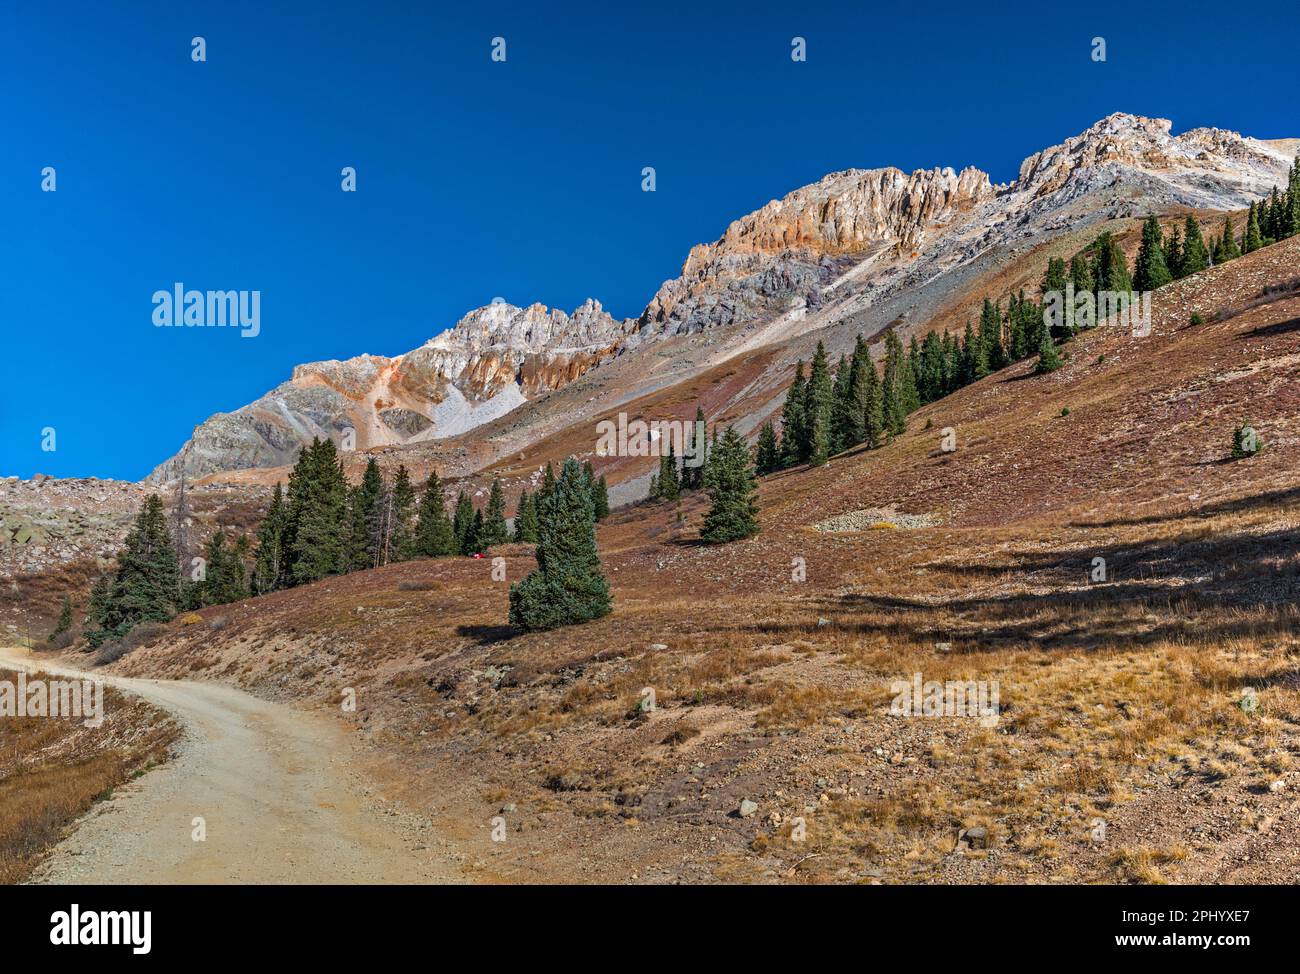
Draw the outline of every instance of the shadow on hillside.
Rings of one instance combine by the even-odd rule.
[[[1259,326],[1236,336],[1237,340],[1242,340],[1280,335],[1300,330],[1300,318],[1294,318],[1289,320],[1264,326]]]
[[[516,636],[521,635],[522,631],[510,625],[498,625],[494,626],[478,625],[461,625],[456,628],[457,635],[473,640],[477,646],[488,646],[508,641]]]
[[[1069,528],[1107,528],[1158,524],[1198,517],[1212,516],[1253,511],[1270,506],[1280,506],[1292,503],[1300,503],[1300,487],[1275,490],[1245,497],[1206,504],[1193,511],[1173,512],[1165,514],[1134,518],[1120,518],[1103,521],[1071,522]]]
[[[1300,601],[1300,572],[1293,555],[1300,547],[1300,530],[1288,529],[1258,535],[1234,534],[1211,538],[1183,536],[1083,549],[1016,552],[1017,564],[931,563],[929,571],[997,582],[1009,576],[1023,576],[1039,590],[1060,582],[1060,590],[984,595],[959,589],[953,598],[939,601],[854,593],[813,602],[818,614],[831,617],[838,629],[917,643],[951,641],[962,647],[990,651],[1033,642],[1054,649],[1092,650],[1101,646],[1141,646],[1165,641],[1220,642],[1233,639],[1289,636],[1296,628],[1295,612],[1279,611],[1270,617],[1242,612],[1250,608],[1294,609]],[[1096,557],[1104,558],[1110,581],[1084,587]],[[745,627],[771,635],[774,631],[806,634],[807,623]]]

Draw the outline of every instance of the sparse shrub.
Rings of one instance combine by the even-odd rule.
[[[1205,320],[1201,314],[1197,313],[1193,313],[1190,317],[1189,322],[1190,325],[1195,326],[1204,324]]]
[[[202,617],[195,613],[189,613],[179,620],[182,626],[189,626],[202,623],[203,621]]]
[[[1060,412],[1060,416],[1063,417],[1070,415],[1070,409],[1067,407],[1063,407]]]

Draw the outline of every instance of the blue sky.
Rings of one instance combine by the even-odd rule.
[[[717,239],[730,220],[828,172],[851,167],[978,165],[1000,182],[1014,178],[1022,158],[1118,110],[1173,118],[1176,131],[1211,124],[1262,137],[1300,136],[1295,45],[1300,19],[1292,4],[1252,3],[1248,19],[1211,4],[801,4],[521,4],[303,3],[295,14],[245,2],[40,5],[0,2],[0,213],[0,327],[6,370],[0,389],[0,474],[139,478],[178,449],[194,426],[214,412],[234,409],[287,379],[295,362],[410,350],[495,296],[571,309],[591,295],[617,316],[635,316],[696,242]],[[233,329],[155,329],[150,295],[179,281],[191,288],[261,290],[261,335],[245,340]],[[342,167],[357,168],[358,192],[340,191]],[[641,167],[656,167],[657,193],[641,192]],[[793,36],[807,38],[807,62],[790,60]],[[1107,38],[1107,62],[1092,62],[1090,40]],[[206,38],[207,62],[192,62],[190,39]],[[44,166],[57,169],[57,192],[40,191]],[[506,62],[490,60],[494,36],[506,38]],[[55,428],[57,450],[41,450],[44,428]]]

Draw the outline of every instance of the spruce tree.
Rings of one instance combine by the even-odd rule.
[[[863,420],[864,440],[872,449],[883,443],[886,432],[882,384],[879,372],[868,354],[865,360],[864,374],[865,378]]]
[[[887,333],[885,342],[886,348],[884,371],[882,386],[882,407],[884,431],[890,437],[903,433],[905,427],[906,407],[904,399],[905,394],[903,373],[905,364],[901,339],[891,330]]]
[[[1047,295],[1054,293],[1064,295],[1069,278],[1066,262],[1063,258],[1053,257],[1049,259],[1046,273],[1040,285],[1040,293],[1045,301]]]
[[[1181,229],[1174,225],[1165,244],[1165,255],[1166,265],[1172,279],[1176,280],[1184,276],[1183,267],[1183,251]]]
[[[120,639],[135,626],[145,622],[167,622],[175,615],[179,586],[176,554],[161,499],[151,494],[144,502],[118,555],[116,573],[95,608],[96,618],[85,634],[93,647],[108,639]]]
[[[854,445],[848,436],[847,428],[850,424],[853,407],[850,394],[851,369],[847,356],[842,353],[833,385],[831,427],[830,431],[831,453],[840,453]]]
[[[805,397],[806,435],[807,439],[804,449],[808,462],[814,466],[825,463],[830,454],[833,395],[833,386],[824,345],[819,341],[811,366]]]
[[[437,557],[455,554],[459,552],[459,541],[447,513],[442,485],[436,471],[431,471],[420,502],[412,545],[412,554],[417,557]]]
[[[1186,217],[1183,238],[1183,258],[1181,264],[1182,275],[1186,276],[1206,269],[1209,265],[1209,258],[1199,224],[1191,214]]]
[[[595,482],[592,492],[592,499],[595,519],[599,522],[609,516],[610,508],[606,475],[602,474]],[[701,441],[700,450],[705,449],[703,442],[703,432],[699,437]]]
[[[1139,292],[1153,291],[1172,280],[1172,276],[1166,264],[1163,249],[1163,235],[1156,216],[1150,215],[1144,223],[1141,242],[1137,256],[1132,288]]]
[[[986,297],[983,301],[979,328],[978,339],[981,346],[976,378],[981,378],[993,371],[996,371],[1006,366],[1006,356],[1001,337],[1002,318],[999,306]]]
[[[757,444],[755,459],[756,472],[760,475],[769,474],[779,469],[780,460],[776,434],[772,423],[768,420],[761,428]]]
[[[697,405],[695,424],[691,429],[688,446],[684,449],[682,477],[682,489],[697,490],[703,487],[703,463],[707,449],[705,417],[702,407]]]
[[[706,489],[711,501],[711,507],[705,518],[700,534],[701,540],[708,544],[725,543],[753,536],[759,532],[755,499],[757,487],[749,451],[744,440],[732,427],[728,427],[717,448]]]
[[[536,511],[534,500],[524,489],[520,495],[516,510],[513,540],[517,543],[535,543],[538,539],[538,528]]]
[[[802,360],[797,365],[793,381],[787,392],[785,403],[783,408],[781,440],[782,448],[782,461],[784,466],[793,466],[805,462],[806,458],[803,453],[803,446],[806,441],[804,403],[806,395],[806,383],[804,377]]]
[[[339,528],[345,524],[348,507],[347,483],[333,441],[314,439],[312,445],[304,449],[290,477],[288,490],[290,575],[294,584],[304,584],[348,569],[347,533]]]
[[[1243,240],[1242,252],[1247,255],[1263,247],[1263,240],[1260,228],[1257,204],[1252,200],[1247,217],[1247,224]]]
[[[844,417],[844,424],[839,433],[847,447],[855,446],[864,442],[866,438],[866,410],[869,380],[867,372],[873,368],[869,348],[863,336],[859,334],[855,340],[855,345],[849,368],[848,393],[848,402]]]
[[[379,566],[382,543],[382,502],[385,486],[376,458],[372,456],[367,458],[367,464],[361,483],[349,491],[349,536],[347,548],[347,571],[360,570]]]
[[[62,604],[61,610],[54,628],[48,640],[52,642],[70,630],[73,622],[73,606],[70,596],[65,595]]]
[[[677,501],[680,496],[680,483],[674,443],[669,442],[668,452],[660,458],[660,463],[658,475],[656,482],[658,490],[657,496],[662,500]]]
[[[1056,370],[1061,367],[1062,363],[1049,330],[1045,328],[1042,332],[1042,336],[1039,348],[1039,360],[1036,367],[1036,373],[1045,374]]]
[[[253,582],[254,592],[260,595],[280,589],[286,584],[286,561],[285,538],[288,520],[288,512],[280,481],[276,482],[268,510],[259,527]]]
[[[570,457],[565,463],[554,489],[543,499],[539,513],[539,539],[536,551],[538,569],[511,587],[509,622],[526,630],[543,630],[590,621],[608,614],[612,607],[608,586],[603,576],[595,539],[595,521],[590,492],[583,484],[581,471],[576,461]]]
[[[412,557],[414,540],[412,521],[415,504],[415,491],[410,479],[409,473],[403,464],[399,464],[392,484],[386,495],[386,561],[403,561]]]
[[[469,555],[474,553],[474,544],[476,540],[472,535],[474,518],[476,513],[472,502],[466,493],[462,490],[458,494],[453,516],[452,524],[456,542],[456,552],[462,555]]]
[[[503,490],[498,479],[494,478],[490,491],[486,514],[483,519],[483,526],[479,541],[479,548],[488,548],[492,546],[508,543],[510,539],[505,514],[506,504]]]
[[[540,505],[555,489],[557,483],[552,464],[549,460],[546,465],[542,484],[538,491],[537,498],[540,514]]]
[[[483,540],[485,525],[483,509],[475,509],[470,528],[466,537],[462,553],[466,555],[473,555],[481,552],[485,546]]]

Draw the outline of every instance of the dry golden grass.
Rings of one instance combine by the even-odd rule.
[[[44,853],[58,841],[64,830],[97,802],[111,796],[112,790],[164,760],[179,731],[167,717],[152,707],[107,689],[104,700],[105,724],[92,730],[76,719],[0,717],[0,885],[23,882],[39,863]],[[15,674],[0,670],[0,678],[12,680]]]

